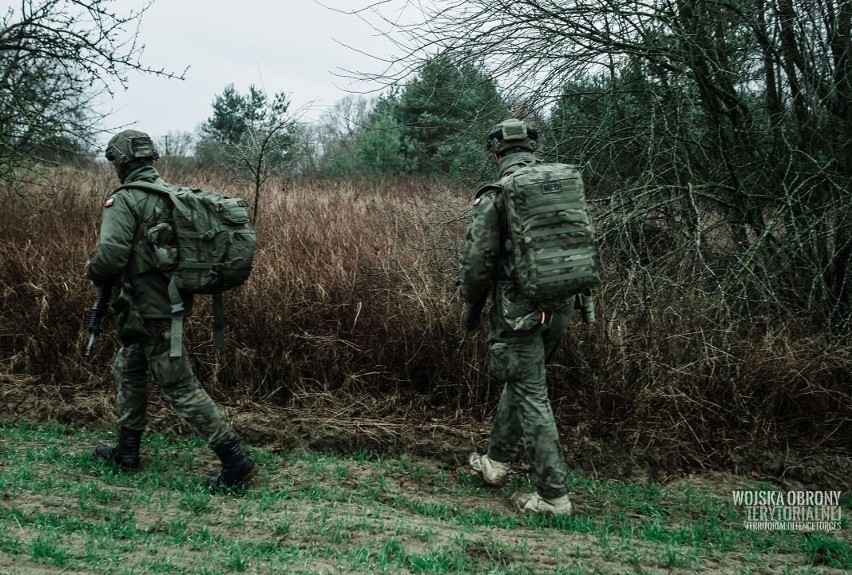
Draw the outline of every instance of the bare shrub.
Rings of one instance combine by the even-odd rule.
[[[209,298],[199,297],[197,311],[187,324],[187,341],[206,387],[222,401],[334,408],[336,417],[353,417],[375,408],[423,416],[432,410],[486,417],[501,391],[488,377],[485,335],[479,332],[460,356],[450,350],[460,334],[462,306],[456,295],[457,252],[466,226],[467,194],[438,182],[404,179],[389,181],[277,181],[266,196],[255,269],[247,285],[226,295],[227,347],[223,353],[212,348]],[[632,220],[627,212],[597,203],[605,281],[599,291],[598,323],[588,327],[578,323],[549,373],[554,406],[561,423],[642,452],[652,447],[683,464],[699,465],[745,446],[804,444],[828,449],[847,446],[852,412],[847,380],[852,363],[848,343],[828,338],[808,320],[758,302],[744,312],[733,274],[724,274],[725,238],[699,249],[691,236],[660,220]],[[0,189],[5,221],[0,231],[0,371],[29,376],[69,393],[109,381],[109,363],[117,342],[111,334],[99,340],[93,362],[82,362],[86,320],[95,289],[83,276],[84,262],[96,245],[101,202],[115,184],[110,173],[55,171],[49,187],[33,189],[23,196]],[[204,174],[164,173],[168,179],[250,198],[250,190]]]

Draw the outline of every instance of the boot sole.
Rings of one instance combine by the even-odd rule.
[[[121,458],[117,458],[109,455],[104,452],[99,452],[98,449],[102,447],[106,449],[113,449],[108,446],[98,445],[93,452],[94,459],[115,465],[120,469],[124,471],[136,471],[140,469],[141,465],[138,459],[134,464],[130,465],[123,464]]]
[[[241,479],[234,485],[239,486],[245,485],[252,481],[257,475],[259,471],[259,466],[254,463],[252,469]]]

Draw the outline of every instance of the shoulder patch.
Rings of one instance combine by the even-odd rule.
[[[114,203],[114,198],[115,197],[111,196],[104,202],[104,207],[106,208],[111,207]]]

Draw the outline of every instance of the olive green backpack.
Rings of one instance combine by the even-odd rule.
[[[224,313],[222,293],[243,284],[251,273],[256,244],[256,235],[250,224],[245,200],[227,197],[212,191],[172,186],[166,187],[144,182],[134,182],[117,188],[142,189],[151,193],[142,210],[143,220],[139,227],[133,248],[136,258],[131,258],[131,268],[154,268],[170,276],[169,291],[172,318],[171,357],[180,357],[182,344],[183,308],[182,294],[213,294],[213,327],[214,345],[224,347]],[[157,196],[168,198],[167,208],[160,213],[152,207]]]
[[[521,291],[531,300],[541,305],[556,305],[567,302],[575,295],[596,286],[600,280],[592,221],[588,210],[581,173],[576,166],[558,163],[542,163],[525,166],[504,177],[500,181],[512,251],[511,255]]]

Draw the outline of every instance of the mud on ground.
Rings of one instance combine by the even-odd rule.
[[[231,419],[242,440],[247,444],[273,448],[344,452],[369,451],[393,457],[403,454],[431,459],[439,465],[455,468],[466,463],[469,452],[486,448],[489,431],[489,421],[478,421],[466,413],[444,413],[426,405],[419,405],[416,397],[355,397],[337,394],[319,394],[294,399],[291,405],[283,407],[251,402],[220,405]],[[777,449],[756,449],[748,445],[735,446],[703,460],[685,456],[674,446],[649,448],[612,439],[602,440],[577,427],[559,426],[569,468],[595,479],[620,479],[663,483],[712,473],[717,484],[721,473],[729,475],[740,488],[743,480],[770,482],[782,489],[813,489],[852,490],[852,453],[807,452],[779,444]],[[32,379],[0,375],[0,420],[5,422],[58,423],[73,429],[97,430],[115,427],[114,394],[111,388],[93,390],[74,386],[45,385]],[[149,410],[149,429],[162,433],[191,434],[189,428],[166,406],[155,391]]]

